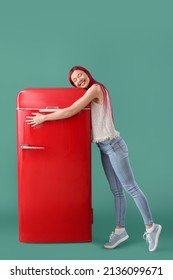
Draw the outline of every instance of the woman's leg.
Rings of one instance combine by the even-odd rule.
[[[128,156],[128,149],[126,144],[122,138],[117,142],[112,141],[110,145],[112,147],[107,151],[112,167],[123,187],[130,195],[134,200],[143,218],[145,225],[154,223],[153,222],[151,212],[149,207],[148,202],[144,194],[139,187],[136,182],[131,168]]]
[[[114,172],[119,180],[120,184],[130,195],[134,200],[143,218],[144,222],[146,226],[146,232],[144,235],[149,243],[149,251],[155,251],[158,245],[159,236],[162,228],[160,224],[154,224],[151,213],[148,203],[147,199],[141,190],[138,186],[135,180],[130,164],[128,156],[128,149],[126,144],[121,137],[117,137],[110,141],[109,140],[101,142],[98,146],[104,155],[108,156],[111,167],[106,168],[108,176],[109,174],[109,169],[113,169]],[[105,244],[105,248],[114,248],[129,237],[125,231],[118,236],[116,232],[111,234],[109,242]],[[110,175],[111,178],[114,175]]]
[[[125,223],[126,205],[126,199],[124,191],[120,182],[113,169],[109,158],[108,155],[107,155],[101,151],[101,158],[103,167],[112,192],[114,196],[114,200],[116,216],[116,223],[117,227],[125,227]]]

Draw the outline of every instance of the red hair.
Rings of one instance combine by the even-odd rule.
[[[87,91],[93,84],[97,84],[100,85],[103,91],[104,95],[104,101],[105,105],[107,102],[107,98],[106,98],[108,94],[108,98],[110,99],[110,97],[109,93],[107,89],[103,84],[99,82],[94,79],[89,71],[85,68],[81,66],[74,66],[74,68],[73,66],[69,72],[68,77],[68,78],[71,84],[75,87],[76,87],[71,78],[72,74],[75,70],[80,70],[86,73],[89,78],[89,84],[86,89]],[[113,118],[112,106],[111,101],[110,103],[112,115]]]

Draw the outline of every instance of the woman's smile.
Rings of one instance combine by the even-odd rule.
[[[79,81],[78,85],[80,86],[84,86],[85,84],[85,79],[81,79],[83,80]]]

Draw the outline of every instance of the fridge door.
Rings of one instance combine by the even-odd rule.
[[[18,95],[17,108],[17,135],[18,157],[18,183],[19,229],[19,240],[26,242],[70,242],[91,241],[92,237],[91,227],[92,223],[91,188],[91,158],[90,135],[90,112],[89,107],[79,113],[71,118],[58,121],[52,121],[44,123],[35,127],[30,126],[25,122],[26,116],[45,108],[48,106],[55,106],[64,107],[68,106],[85,93],[83,90],[75,89],[63,89],[63,98],[61,89],[42,89],[44,93],[42,98],[41,91],[38,95],[37,89],[28,89]],[[51,90],[54,97],[50,97]],[[68,94],[68,100],[65,99]]]

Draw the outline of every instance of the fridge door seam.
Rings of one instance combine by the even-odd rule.
[[[40,110],[38,111],[43,110],[44,110],[45,113],[46,111],[46,109],[44,108],[16,108],[16,110]],[[59,109],[47,109],[47,112],[50,112],[52,110],[56,111]],[[82,110],[92,110],[89,108],[85,108]],[[61,108],[60,107],[60,109],[61,109]]]

